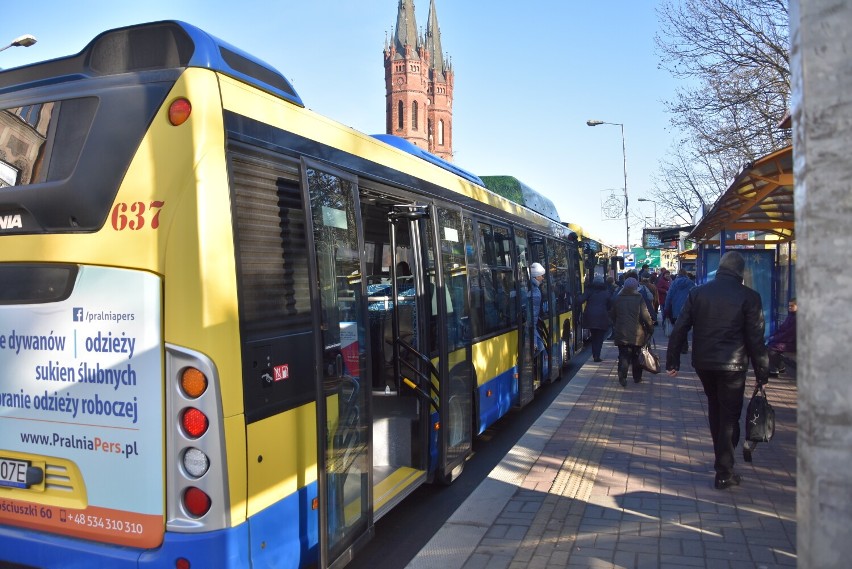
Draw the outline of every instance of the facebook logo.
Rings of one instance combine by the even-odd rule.
[[[82,322],[84,318],[83,317],[84,311],[82,307],[75,307],[72,309],[73,313],[73,321],[78,322]]]

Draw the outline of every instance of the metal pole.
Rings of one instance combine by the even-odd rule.
[[[628,202],[627,176],[626,161],[626,148],[623,123],[619,123],[621,130],[622,139],[623,159],[624,187],[625,216],[626,236],[626,242],[627,252],[631,251],[629,239],[629,225]]]

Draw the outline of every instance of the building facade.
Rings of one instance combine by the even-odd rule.
[[[404,138],[419,147],[447,160],[452,160],[452,101],[454,76],[450,60],[442,51],[440,33],[434,0],[430,0],[429,14],[425,35],[418,34],[413,0],[399,0],[396,26],[384,49],[384,57],[386,92],[386,133]]]

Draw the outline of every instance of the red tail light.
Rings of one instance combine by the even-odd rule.
[[[209,510],[211,506],[211,501],[208,495],[201,490],[195,487],[190,487],[185,491],[183,499],[186,510],[192,515],[196,517],[200,517],[206,514]]]
[[[186,434],[193,438],[197,438],[203,435],[207,430],[209,423],[208,418],[200,410],[193,408],[188,408],[181,414],[181,423]]]

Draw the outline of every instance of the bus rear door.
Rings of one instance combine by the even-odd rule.
[[[464,245],[462,216],[460,211],[441,207],[433,207],[430,226],[437,246],[437,256],[432,256],[430,273],[432,296],[432,319],[434,323],[434,343],[437,347],[438,365],[442,380],[440,385],[439,458],[437,477],[440,482],[448,484],[460,475],[472,448],[473,424],[473,383],[475,375],[472,365],[472,336],[469,323],[469,296]]]

